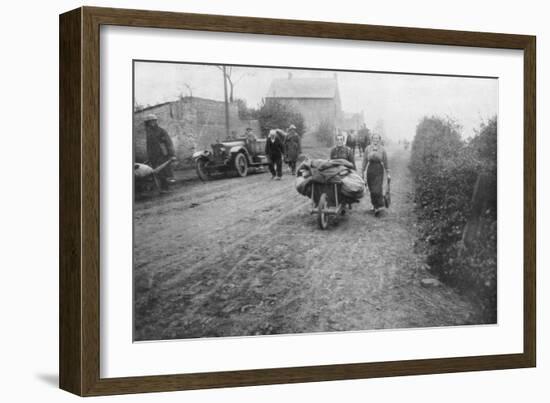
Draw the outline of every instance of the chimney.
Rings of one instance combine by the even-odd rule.
[[[288,80],[291,80],[292,78],[292,72],[288,72]]]

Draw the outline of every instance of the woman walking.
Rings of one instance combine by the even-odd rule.
[[[378,134],[373,134],[371,138],[371,144],[366,147],[363,158],[362,167],[362,171],[363,177],[366,171],[366,180],[368,188],[370,192],[371,200],[375,216],[379,216],[385,205],[383,193],[383,187],[384,173],[386,173],[388,179],[390,179],[390,172],[388,166],[387,155],[385,150],[381,144],[381,136]]]

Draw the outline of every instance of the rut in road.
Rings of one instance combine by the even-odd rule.
[[[326,232],[318,229],[315,216],[309,214],[308,199],[295,192],[292,176],[285,176],[281,182],[272,182],[263,174],[191,186],[160,202],[140,206],[136,213],[140,236],[136,238],[136,249],[145,248],[137,253],[135,273],[136,298],[135,323],[137,340],[339,331],[478,324],[479,314],[475,306],[446,286],[424,288],[420,280],[429,277],[423,257],[413,251],[416,233],[410,180],[407,167],[408,153],[397,150],[389,153],[392,172],[392,206],[384,217],[376,218],[371,214],[368,194],[349,214],[334,221]],[[200,204],[195,208],[185,207],[180,198]],[[175,236],[180,242],[170,241]]]

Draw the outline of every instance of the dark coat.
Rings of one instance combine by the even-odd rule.
[[[348,161],[353,164],[355,170],[356,168],[353,151],[348,147],[346,146],[335,146],[331,151],[330,155],[330,159],[343,159]]]
[[[369,137],[369,130],[366,128],[361,128],[358,132],[357,138],[357,142],[360,147],[365,148],[370,144]]]
[[[352,149],[355,148],[356,144],[356,139],[354,135],[350,134],[349,133],[346,139],[346,146],[352,148]]]
[[[175,156],[175,152],[172,140],[171,139],[165,130],[158,126],[146,126],[146,145],[149,162],[155,167]]]
[[[297,161],[298,157],[301,153],[301,140],[299,136],[295,133],[291,133],[286,136],[285,143],[286,159],[292,162]]]
[[[284,153],[284,147],[282,141],[276,136],[274,141],[272,142],[270,138],[268,137],[266,141],[265,150],[266,155],[270,158],[270,159],[275,160],[281,159]]]

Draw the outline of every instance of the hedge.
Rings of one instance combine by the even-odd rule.
[[[497,126],[496,117],[482,124],[473,138],[463,140],[460,133],[461,127],[451,119],[433,116],[423,118],[418,125],[412,145],[410,167],[414,180],[414,194],[420,226],[420,238],[426,248],[430,270],[444,282],[459,289],[478,303],[486,323],[496,322],[497,272],[496,250],[497,244],[497,204],[496,200]],[[472,198],[476,183],[480,178],[484,179],[482,192],[478,192],[483,198],[482,211],[472,211]],[[464,231],[468,222],[475,224],[476,236],[473,242],[464,243]]]

